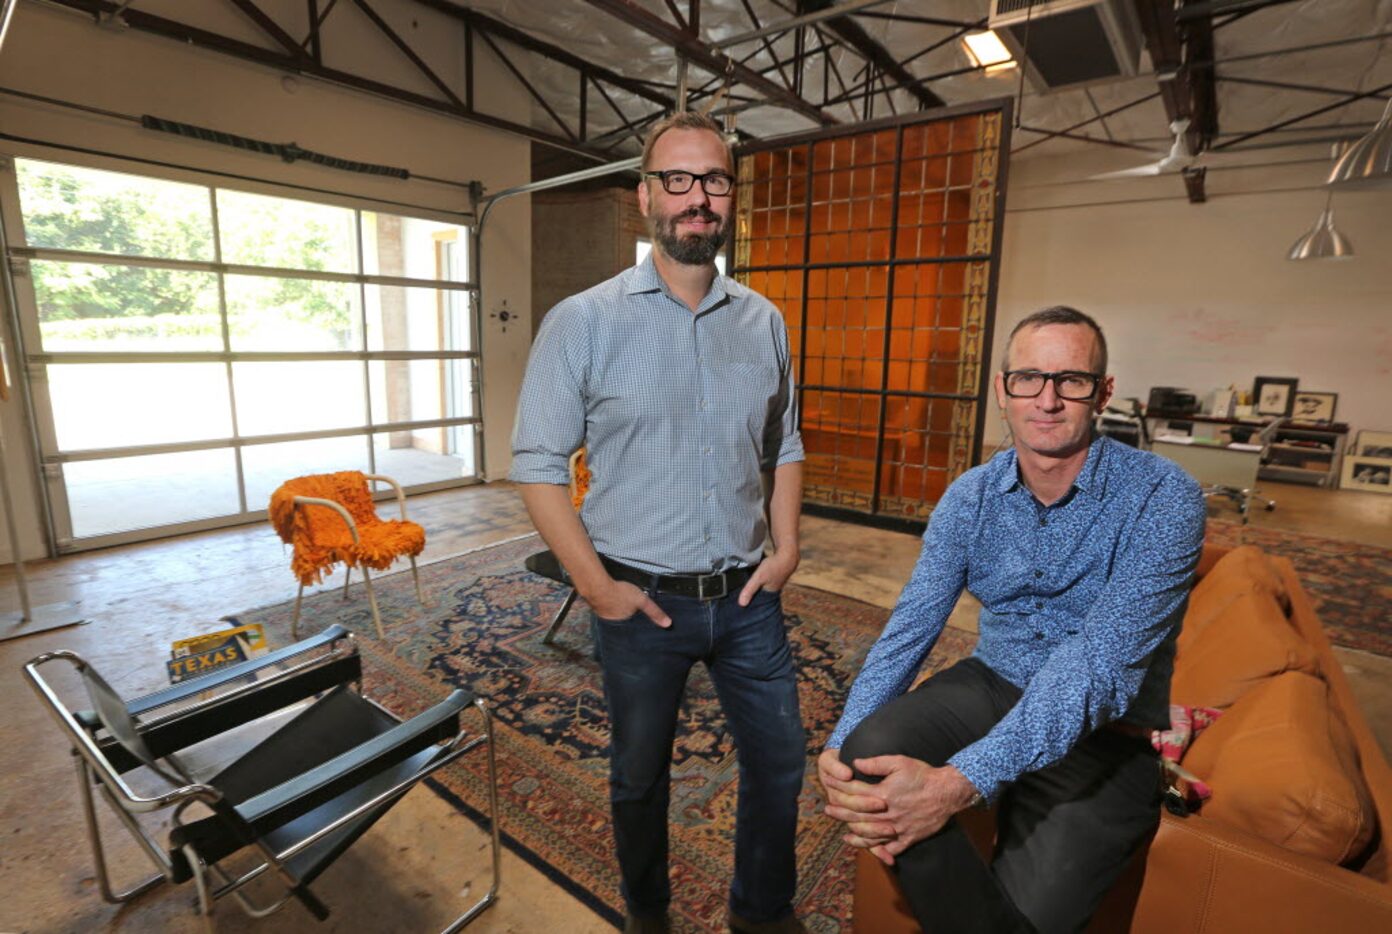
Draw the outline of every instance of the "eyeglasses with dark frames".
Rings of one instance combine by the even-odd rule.
[[[699,174],[683,170],[644,171],[644,177],[658,178],[664,190],[669,194],[678,195],[688,193],[698,181],[706,195],[716,197],[730,194],[734,186],[735,178],[724,171],[716,171]]]
[[[1085,401],[1094,398],[1103,374],[1075,371],[1042,372],[1035,370],[1004,370],[1004,387],[1007,395],[1018,398],[1034,398],[1041,394],[1047,382],[1053,381],[1055,392],[1059,398],[1070,401]]]

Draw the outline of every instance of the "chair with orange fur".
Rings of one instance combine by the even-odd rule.
[[[388,477],[349,470],[332,473],[309,475],[286,481],[272,495],[269,506],[270,520],[281,540],[292,547],[291,569],[300,582],[291,623],[292,637],[296,637],[304,587],[319,582],[337,563],[345,564],[345,600],[353,566],[360,567],[378,636],[385,638],[378,606],[367,569],[384,570],[403,555],[409,559],[417,596],[425,604],[415,560],[425,546],[424,528],[407,520],[404,492],[398,482]],[[377,514],[368,481],[387,483],[394,489],[401,514],[401,520],[382,520]]]

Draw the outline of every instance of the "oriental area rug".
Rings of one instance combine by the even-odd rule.
[[[1207,542],[1224,547],[1249,544],[1292,561],[1299,580],[1313,604],[1328,637],[1333,644],[1392,657],[1392,550],[1366,544],[1336,540],[1297,532],[1256,527],[1210,518],[1207,529]]]
[[[364,663],[366,692],[399,715],[413,715],[459,686],[490,700],[496,721],[502,835],[510,848],[603,917],[619,925],[623,915],[610,824],[607,785],[609,746],[608,720],[585,607],[578,602],[551,646],[540,641],[566,590],[523,569],[523,559],[544,546],[531,535],[426,565],[420,573],[429,607],[419,605],[408,572],[374,579],[388,639],[377,642],[365,596],[356,584],[347,603],[331,590],[305,598],[299,632],[312,634],[337,621],[355,632]],[[854,862],[836,823],[820,814],[823,803],[815,777],[815,759],[835,724],[854,676],[889,615],[885,609],[819,590],[792,585],[783,594],[797,664],[803,721],[808,729],[807,776],[800,803],[796,911],[817,934],[849,931]],[[709,676],[699,664],[692,672],[681,714],[672,769],[671,852],[675,927],[685,931],[724,930],[731,873],[738,765]],[[487,810],[484,758],[467,755],[433,782],[437,792],[472,818]],[[290,603],[237,615],[236,623],[263,623],[272,646],[289,644]],[[935,671],[968,654],[976,636],[948,627],[924,669]]]

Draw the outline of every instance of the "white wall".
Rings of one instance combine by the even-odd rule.
[[[1295,239],[1312,226],[1324,204],[1328,146],[1264,150],[1241,157],[1257,166],[1239,168],[1216,158],[1207,176],[1208,203],[1189,204],[1178,176],[1120,181],[1079,181],[1087,175],[1145,161],[1144,155],[1103,149],[1020,161],[1011,165],[992,368],[999,367],[1009,329],[1026,314],[1052,304],[1070,304],[1098,318],[1108,336],[1118,395],[1146,398],[1151,385],[1182,386],[1204,393],[1220,387],[1250,388],[1256,375],[1298,377],[1302,389],[1339,393],[1336,418],[1357,427],[1392,430],[1392,191],[1335,194],[1336,227],[1353,241],[1356,258],[1339,262],[1293,262],[1284,258]],[[1004,433],[993,411],[984,434],[988,452]]]
[[[268,141],[294,141],[303,148],[353,160],[403,167],[418,175],[465,181],[479,179],[492,192],[530,180],[530,144],[522,138],[414,107],[301,77],[286,87],[281,72],[148,34],[97,27],[89,18],[38,4],[20,3],[0,57],[0,86],[129,114],[149,114]],[[467,191],[459,187],[354,174],[147,131],[129,123],[0,95],[0,131],[23,137],[160,160],[184,166],[342,192],[346,204],[371,196],[456,212],[469,210]],[[505,330],[487,314],[503,304],[525,311],[530,308],[530,209],[525,195],[499,204],[488,220],[483,247],[483,375],[486,477],[503,477],[510,463],[509,440],[517,393],[531,338],[529,313],[510,321]],[[407,35],[442,77],[463,91],[461,25],[414,3],[386,0],[373,6]],[[43,548],[29,447],[16,394],[0,410],[25,557],[41,556]],[[412,82],[425,80],[378,34],[336,26],[337,32],[325,38],[336,68],[376,68],[376,77],[418,90]],[[521,124],[530,120],[529,97],[498,61],[482,58],[476,91],[489,112]],[[139,166],[0,140],[0,155],[27,155],[138,172]],[[229,20],[217,28],[249,30],[248,41],[265,41],[228,3]],[[311,195],[222,178],[218,184],[298,197]],[[191,21],[195,13],[181,3],[154,11]],[[265,5],[278,15],[306,9],[303,3]],[[10,561],[8,546],[0,540],[0,562]]]

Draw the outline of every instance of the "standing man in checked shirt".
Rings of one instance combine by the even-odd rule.
[[[795,882],[794,837],[806,752],[792,658],[778,593],[798,565],[802,454],[785,323],[772,303],[716,271],[714,260],[732,224],[733,160],[715,121],[683,111],[655,125],[646,141],[637,196],[655,245],[645,262],[560,303],[548,314],[535,341],[520,397],[511,471],[535,525],[592,609],[612,731],[610,790],[616,846],[627,913],[626,932],[668,931],[668,811],[671,755],[678,710],[689,670],[697,660],[706,663],[736,744],[740,779],[729,926],[739,932],[802,932],[791,911]],[[578,517],[567,494],[569,455],[584,444],[592,483]],[[772,475],[766,524],[762,475]],[[762,555],[769,530],[775,551]]]
[[[1199,486],[1173,463],[1094,434],[1093,419],[1113,392],[1104,337],[1095,320],[1071,308],[1055,307],[1028,316],[1012,332],[994,390],[1013,435],[1013,447],[953,482],[931,517],[920,558],[883,633],[869,655],[818,765],[831,816],[848,824],[847,840],[894,867],[909,904],[926,930],[959,932],[1076,931],[1083,928],[1130,855],[1159,822],[1160,775],[1149,731],[1168,727],[1168,693],[1176,639],[1202,545],[1205,511]],[[905,693],[964,588],[982,601],[975,654]],[[996,849],[989,864],[982,860],[952,816],[975,804],[998,800]]]

